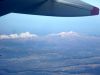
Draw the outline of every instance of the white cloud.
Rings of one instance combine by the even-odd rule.
[[[87,35],[83,35],[79,33],[71,31],[67,32],[61,32],[57,33],[49,34],[45,37],[50,38],[56,38],[60,37],[58,38],[68,39],[66,38],[71,39],[82,39],[83,41],[83,39],[87,40],[85,39],[90,40],[100,40],[100,37],[98,36],[93,36]]]
[[[26,33],[21,33],[19,36],[19,38],[31,38],[36,37],[34,38],[39,37],[35,34],[32,34],[28,32],[24,32]]]
[[[68,36],[72,37],[75,36],[79,36],[79,34],[75,32],[69,31],[71,32],[62,32],[57,34],[58,36],[65,37],[70,37]]]
[[[68,32],[63,32],[52,34],[47,35],[50,36],[56,36],[65,37],[74,36],[78,36],[80,35],[76,32],[70,31]]]
[[[35,38],[39,37],[35,34],[32,34],[28,32],[24,32],[26,33],[15,34],[5,35],[0,35],[0,39],[27,39],[31,38]]]
[[[82,35],[76,32],[70,31],[68,32],[62,32],[51,34],[46,35],[44,36],[40,36],[36,34],[32,34],[29,32],[24,32],[19,34],[15,34],[3,35],[5,34],[0,35],[0,39],[32,39],[39,38],[37,39],[41,41],[44,40],[48,40],[52,41],[50,40],[55,41],[55,39],[59,39],[58,40],[60,39],[73,40],[79,39],[84,40],[82,39],[89,40],[100,40],[100,37],[94,36],[92,36]]]

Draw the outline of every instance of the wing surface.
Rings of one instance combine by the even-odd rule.
[[[70,17],[71,17],[75,16],[73,17],[78,16],[85,16],[98,15],[99,13],[99,8],[95,7],[84,2],[80,0],[54,0],[56,1],[52,0],[48,0],[47,2],[42,5],[34,11],[34,14],[40,15],[55,16]]]

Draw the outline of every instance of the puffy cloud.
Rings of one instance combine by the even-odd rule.
[[[76,40],[74,39],[87,40],[100,40],[100,37],[98,36],[93,36],[87,35],[83,35],[79,33],[71,31],[67,32],[63,32],[51,34],[50,34],[45,37],[50,39],[51,37],[52,39],[57,38],[55,39],[59,38],[63,39],[61,38],[65,39]]]
[[[19,36],[19,38],[31,38],[36,37],[34,38],[39,37],[35,34],[32,34],[28,32],[24,32],[26,33],[21,33]]]
[[[19,34],[15,34],[3,35],[5,34],[0,35],[0,39],[32,39],[37,38],[42,41],[45,40],[53,40],[58,39],[59,40],[60,39],[73,40],[79,39],[84,40],[82,39],[88,40],[86,39],[91,40],[100,40],[100,37],[94,36],[90,36],[82,35],[76,32],[70,31],[68,32],[61,32],[57,33],[49,34],[45,36],[39,36],[36,34],[32,34],[29,32],[24,32]]]
[[[31,38],[35,38],[39,37],[35,34],[32,34],[28,32],[24,32],[26,33],[15,34],[5,35],[0,35],[0,39],[27,39]]]
[[[64,36],[79,36],[79,34],[75,32],[69,31],[71,32],[62,32],[57,34],[61,36],[63,37]]]
[[[5,35],[0,35],[0,39],[9,39],[9,36]]]
[[[70,37],[81,36],[76,32],[70,31],[68,32],[62,32],[54,34],[50,34],[49,36],[58,36],[63,38],[66,37]]]

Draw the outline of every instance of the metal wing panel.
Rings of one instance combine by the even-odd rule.
[[[63,0],[58,0],[53,1],[51,0],[52,1],[48,0],[47,2],[37,9],[35,10],[34,14],[40,15],[55,16],[69,17],[82,16],[86,16],[95,15],[99,14],[96,12],[99,12],[99,10],[95,8],[93,6],[83,2],[79,0],[80,1],[76,0],[71,1],[69,0],[64,0],[65,1],[67,2],[63,2]],[[94,13],[90,13],[94,11],[94,8],[95,10],[95,12]],[[76,2],[77,1],[79,2]]]
[[[92,6],[91,5],[80,0],[56,0],[56,2],[67,4],[75,6],[78,6],[79,8],[79,6],[83,8],[91,10],[92,8]]]

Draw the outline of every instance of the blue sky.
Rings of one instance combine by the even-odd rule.
[[[0,33],[3,34],[19,33],[24,32],[28,32],[41,35],[45,35],[51,33],[65,32],[72,31],[84,34],[95,35],[100,35],[99,32],[100,34],[100,15],[98,16],[81,17],[50,17],[44,16],[30,15],[16,14],[12,13],[5,16],[1,17],[0,18]],[[94,5],[100,7],[100,1],[98,0],[85,0],[83,1],[89,2],[89,3]]]

